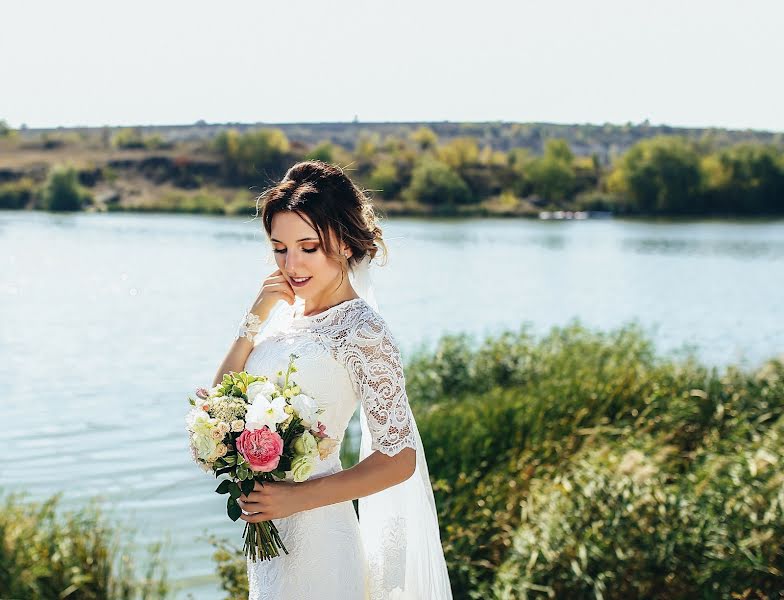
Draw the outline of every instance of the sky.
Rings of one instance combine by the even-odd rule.
[[[236,0],[231,2],[170,0],[119,2],[100,0],[6,0],[0,4],[0,117],[13,126],[40,127],[248,122],[506,121],[566,123],[640,123],[784,131],[784,3],[780,0],[656,0],[541,0],[419,1],[333,0]]]

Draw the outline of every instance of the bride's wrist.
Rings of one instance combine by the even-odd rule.
[[[262,327],[263,321],[259,316],[250,310],[247,310],[240,321],[237,327],[235,339],[245,339],[251,343],[253,343],[256,335],[258,334]]]

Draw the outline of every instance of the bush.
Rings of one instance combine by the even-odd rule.
[[[227,205],[225,201],[222,197],[205,192],[200,192],[193,194],[177,193],[175,192],[166,194],[150,204],[134,207],[134,210],[150,212],[167,212],[201,214],[226,214],[227,209]]]
[[[77,211],[82,209],[84,205],[92,200],[91,194],[79,185],[77,171],[70,167],[57,167],[51,171],[43,190],[43,209],[54,211]]]
[[[13,182],[0,184],[0,209],[21,209],[25,207],[29,201],[33,199],[36,193],[36,186],[32,179],[25,177]]]
[[[406,191],[410,200],[427,205],[436,206],[465,204],[471,201],[470,190],[465,182],[451,167],[437,160],[427,158],[414,168],[410,185]]]
[[[59,600],[63,598],[86,600],[129,600],[136,597],[145,600],[168,597],[169,591],[165,563],[160,560],[160,544],[149,547],[149,560],[144,578],[136,580],[134,563],[128,548],[120,543],[119,539],[127,539],[125,533],[108,525],[97,504],[93,502],[80,511],[64,511],[59,508],[60,494],[55,495],[39,503],[25,499],[24,494],[15,493],[5,496],[0,514],[0,598],[34,598],[38,600]]]
[[[286,170],[289,159],[290,144],[288,139],[280,129],[261,129],[242,134],[234,130],[223,131],[214,139],[213,148],[221,156],[224,181],[231,184],[258,183],[259,179],[276,178]]]
[[[622,441],[592,445],[572,458],[567,465],[531,482],[527,498],[522,502],[522,524],[514,536],[511,552],[499,571],[494,588],[495,598],[565,597],[578,599],[677,598],[732,598],[753,592],[759,598],[774,598],[784,582],[784,556],[779,542],[784,538],[784,474],[775,467],[784,450],[784,419],[780,418],[762,438],[738,451],[706,454],[704,465],[682,477],[672,469],[670,455],[679,448],[668,445],[665,436],[639,441],[630,430]]]

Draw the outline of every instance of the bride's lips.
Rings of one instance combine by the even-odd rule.
[[[293,287],[298,287],[296,288],[302,287],[308,283],[310,281],[311,277],[309,277],[305,280],[300,282],[295,281],[293,278],[290,278],[290,282]]]

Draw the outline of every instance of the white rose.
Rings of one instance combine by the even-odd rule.
[[[308,427],[315,421],[317,416],[318,406],[315,400],[304,394],[298,394],[291,399],[291,404],[296,411],[297,415],[302,419],[304,425]]]

